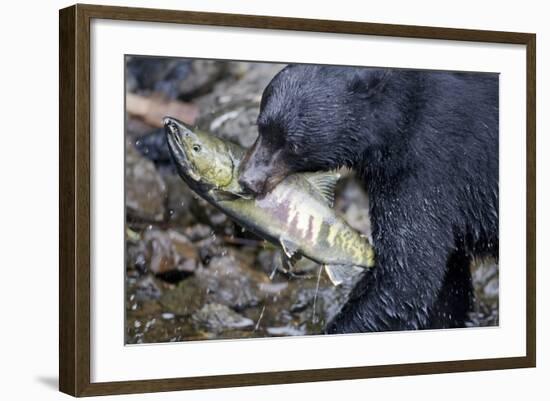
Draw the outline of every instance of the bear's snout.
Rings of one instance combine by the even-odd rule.
[[[265,180],[261,177],[260,177],[252,171],[246,169],[241,174],[238,180],[239,184],[243,187],[244,192],[249,193],[255,195],[263,193],[264,188],[265,184]]]
[[[259,136],[254,145],[248,150],[239,167],[239,175],[238,182],[246,192],[256,195],[262,195],[270,191],[291,172],[284,159],[282,149],[273,149],[265,144]]]

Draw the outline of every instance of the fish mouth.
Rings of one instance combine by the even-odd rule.
[[[222,200],[233,200],[239,198],[248,200],[252,199],[251,194],[243,193],[239,191],[230,191],[226,189],[218,187],[210,182],[206,182],[196,169],[192,159],[192,154],[184,142],[183,136],[188,136],[192,135],[184,124],[177,120],[171,117],[164,117],[163,121],[167,143],[177,171],[181,178],[195,191],[204,194],[208,193],[211,197]],[[236,163],[232,158],[232,170],[236,173]]]
[[[187,182],[191,180],[198,183],[201,179],[200,175],[197,174],[193,165],[190,161],[185,147],[181,139],[180,122],[174,118],[168,117],[164,117],[163,120],[167,142],[172,157],[179,175]]]

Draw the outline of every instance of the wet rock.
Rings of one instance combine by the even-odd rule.
[[[130,141],[134,141],[138,138],[147,134],[151,133],[155,128],[151,126],[142,121],[141,119],[133,117],[127,113],[126,116],[126,136]]]
[[[128,216],[132,219],[144,221],[159,222],[164,220],[165,216],[165,209],[164,204],[166,197],[166,186],[163,179],[156,170],[152,162],[144,158],[139,154],[131,143],[127,142],[126,147],[125,186],[126,184],[126,208]]]
[[[300,292],[296,294],[296,297],[294,301],[290,307],[290,311],[293,313],[301,312],[311,305],[313,299],[312,299],[311,295],[307,292]]]
[[[212,89],[216,81],[218,81],[224,74],[227,70],[227,65],[226,63],[214,60],[193,60],[191,64],[191,68],[185,79],[179,82],[179,97],[183,99],[190,99],[205,93]]]
[[[210,210],[212,211],[208,215],[208,217],[213,226],[220,226],[227,222],[228,220],[227,215],[222,212],[215,209]]]
[[[225,139],[227,139],[246,148],[250,147],[254,142],[257,136],[257,130],[256,121],[259,111],[259,102],[242,102],[240,103],[231,103],[222,107],[212,112],[206,117],[198,122],[199,126]]]
[[[243,316],[231,309],[225,305],[214,303],[207,303],[198,311],[193,314],[192,318],[194,322],[202,328],[205,327],[215,332],[220,332],[229,329],[242,329],[254,327],[254,322],[250,319]]]
[[[259,288],[259,282],[269,283],[269,278],[263,273],[249,268],[232,255],[226,256],[216,257],[212,258],[207,268],[201,269],[196,273],[194,278],[198,286],[208,292],[210,299],[214,302],[223,304],[239,310],[258,305],[265,295]]]
[[[211,247],[207,246],[202,246],[199,250],[200,259],[204,266],[208,266],[213,256],[214,257],[215,256],[215,252],[213,252]]]
[[[369,210],[369,203],[367,194],[362,187],[360,182],[355,178],[353,173],[347,172],[346,177],[342,178],[339,186],[339,190],[336,198],[335,207],[342,214],[349,225],[361,233],[367,236],[372,243],[372,237]]]
[[[165,313],[161,311],[157,311],[153,314],[145,315],[135,315],[133,311],[127,315],[126,326],[126,344],[152,343],[181,341],[200,340],[211,338],[208,334],[197,330],[193,323],[189,318],[183,319],[169,313]]]
[[[175,289],[166,292],[160,300],[166,311],[180,315],[188,315],[201,308],[206,302],[222,304],[238,311],[258,305],[266,295],[259,287],[260,282],[267,283],[268,279],[263,273],[255,271],[245,266],[236,258],[229,256],[213,257],[207,268],[196,269],[194,275],[180,282]]]
[[[147,271],[147,249],[141,237],[140,233],[134,231],[127,227],[126,232],[126,265],[127,269],[132,269],[142,274]]]
[[[212,232],[212,230],[208,225],[200,224],[196,224],[186,228],[184,232],[185,234],[190,240],[195,241],[202,240],[211,236]]]
[[[469,320],[466,324],[471,327],[488,326],[499,325],[499,277],[498,264],[490,260],[473,261],[471,268],[472,274],[472,282],[474,290],[474,298],[473,309],[469,315]]]
[[[187,316],[191,315],[205,304],[208,294],[204,289],[197,286],[193,276],[179,283],[177,287],[171,290],[165,291],[160,300],[164,313],[171,313],[180,316]]]
[[[258,103],[265,88],[276,74],[285,66],[284,64],[250,63],[235,62],[229,64],[228,68],[230,73],[226,78],[216,83],[213,87],[211,92],[195,100],[203,111],[202,115],[207,115],[211,113],[209,109],[232,103],[240,103],[244,101],[250,101]]]
[[[198,267],[198,263],[196,259],[186,259],[184,262],[178,265],[178,270],[186,273],[190,273],[194,272],[197,268]]]
[[[160,287],[156,282],[154,278],[150,276],[147,276],[137,282],[134,288],[135,301],[141,301],[156,300],[160,299],[162,293]]]
[[[304,327],[287,326],[284,326],[280,327],[268,327],[266,330],[269,335],[274,336],[296,336],[305,335],[306,331]]]
[[[176,58],[167,58],[132,56],[127,63],[127,91],[146,94],[155,93],[161,93],[166,97],[172,99],[178,98],[189,99],[200,94],[207,92],[222,75],[226,68],[226,63],[213,60],[196,60]]]
[[[322,299],[322,318],[321,322],[322,324],[320,328],[322,330],[327,322],[331,321],[334,316],[339,312],[342,307],[347,301],[352,290],[359,278],[356,276],[352,282],[344,283],[337,287],[332,287],[332,284],[327,284],[321,295]]]
[[[355,282],[345,283],[339,286],[333,286],[323,272],[319,279],[319,285],[317,285],[318,279],[317,275],[290,280],[287,289],[278,296],[277,301],[277,308],[287,310],[291,313],[293,324],[305,325],[308,334],[321,333],[325,324],[333,318],[347,300]]]
[[[295,274],[300,275],[301,273],[296,266],[297,263],[291,266],[287,263],[282,263],[287,259],[280,248],[275,248],[272,244],[268,244],[266,249],[259,252],[257,256],[257,262],[264,272],[269,275],[270,279],[274,279],[281,277],[285,279]]]
[[[144,298],[137,300],[134,293],[131,289],[129,292],[131,292],[130,297],[134,296],[134,299],[129,299],[127,310],[127,318],[133,318],[153,317],[157,316],[161,311],[161,307],[157,300],[148,300]]]
[[[135,147],[143,156],[152,161],[157,165],[165,165],[167,166],[171,164],[171,156],[167,142],[164,128],[159,128],[139,137],[135,142]]]
[[[276,263],[280,259],[279,250],[262,250],[258,256],[258,264],[263,263],[262,269],[275,280],[282,280],[287,285],[268,299],[268,315],[272,312],[269,310],[273,307],[279,311],[287,311],[293,315],[293,321],[310,324],[313,317],[317,320],[313,326],[308,329],[317,332],[322,330],[322,323],[330,320],[339,310],[346,301],[353,286],[359,277],[355,277],[354,280],[336,287],[328,279],[323,269],[318,277],[320,265],[306,258],[302,258],[292,266],[292,270],[281,273],[282,269],[269,273],[269,269],[278,269],[280,265]],[[273,282],[270,286],[277,286],[278,282]],[[319,287],[316,285],[319,278]],[[269,302],[273,303],[273,306],[269,305]]]
[[[176,98],[179,92],[178,87],[179,81],[187,77],[191,69],[191,61],[183,59],[133,56],[128,59],[126,64],[127,68],[126,81],[128,91],[133,92],[143,92],[147,93],[154,92],[161,92],[171,98]]]
[[[483,289],[485,297],[487,298],[491,298],[495,299],[498,297],[499,291],[499,282],[498,277],[494,277],[496,278],[493,278],[485,285]]]
[[[263,292],[276,295],[281,293],[283,291],[288,287],[288,282],[270,282],[269,283],[263,282],[259,283],[259,289]]]
[[[190,205],[190,210],[197,220],[210,226],[214,228],[223,228],[227,224],[232,224],[228,217],[223,213],[214,207],[205,200],[199,197],[195,194],[193,194],[193,201]]]
[[[170,223],[174,226],[181,227],[187,227],[192,224],[196,223],[196,217],[193,211],[194,205],[197,201],[195,195],[183,180],[178,176],[174,174],[166,174],[163,179],[166,185],[167,191],[166,207]]]
[[[281,266],[280,259],[276,253],[274,249],[263,249],[258,252],[257,257],[257,263],[263,272],[272,278],[275,276],[275,272],[280,270]]]
[[[228,254],[228,249],[223,243],[220,237],[212,230],[211,234],[203,239],[196,241],[195,244],[199,250],[199,254],[200,258],[204,266],[208,266],[210,262],[213,258],[225,256]]]
[[[228,79],[221,81],[214,86],[213,92],[196,100],[201,112],[197,125],[205,130],[246,147],[251,146],[257,136],[256,120],[259,112],[259,105],[263,91],[271,79],[285,66],[280,64],[262,64],[241,63],[233,65],[233,79]]]
[[[145,230],[143,237],[144,241],[147,245],[149,265],[149,270],[155,274],[163,274],[174,270],[187,273],[193,272],[197,267],[197,263],[199,259],[198,251],[193,243],[182,234],[174,230],[163,231],[156,229]]]

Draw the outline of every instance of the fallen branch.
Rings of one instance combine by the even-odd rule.
[[[131,93],[127,93],[126,98],[126,109],[129,114],[133,116],[141,119],[146,123],[154,127],[162,127],[162,118],[166,116],[170,116],[178,119],[188,124],[194,124],[198,116],[199,111],[196,105],[175,100],[167,100],[157,97],[146,97]]]

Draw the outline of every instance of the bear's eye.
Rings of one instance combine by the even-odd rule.
[[[196,153],[200,152],[201,148],[201,146],[197,144],[194,144],[192,148],[194,152],[198,152]]]

